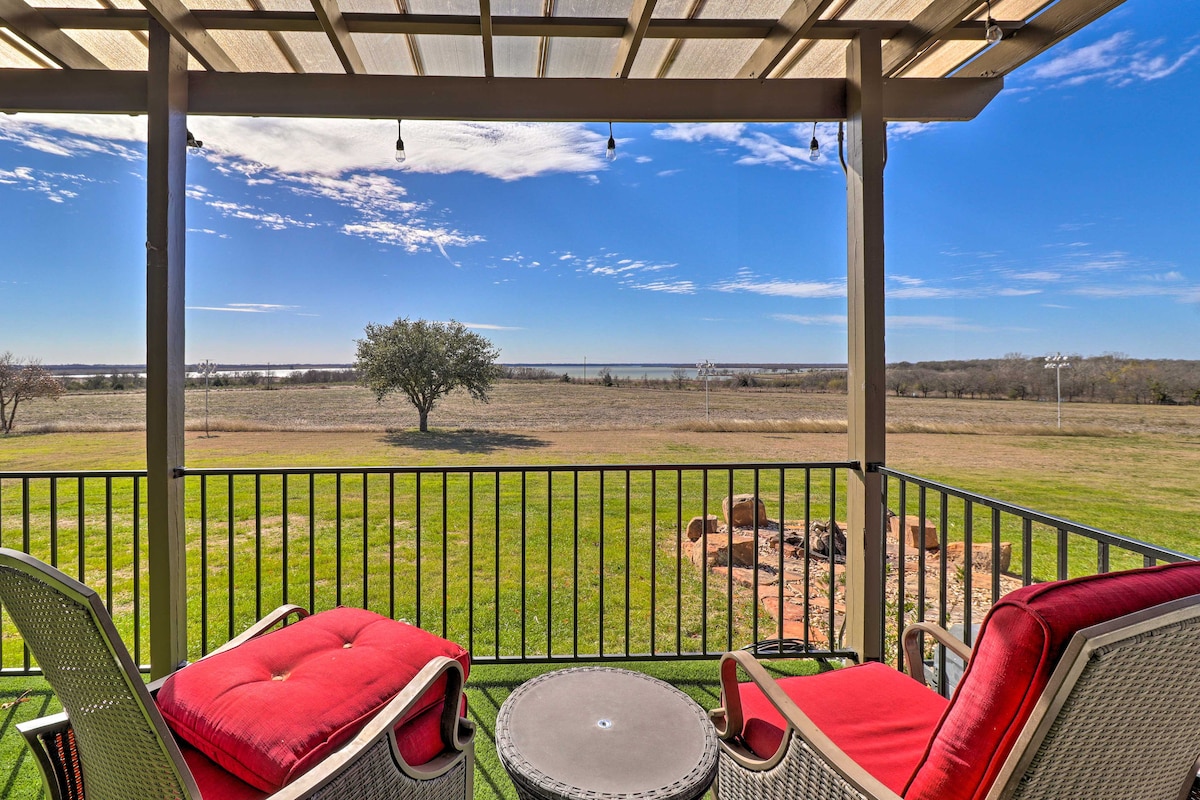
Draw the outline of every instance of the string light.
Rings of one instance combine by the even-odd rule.
[[[811,161],[817,161],[820,154],[820,149],[818,140],[816,136],[817,123],[814,120],[813,127],[813,134],[810,144],[809,157]]]
[[[610,134],[607,142],[606,153],[606,159],[610,161],[614,160],[616,156],[616,143],[613,134],[612,123],[610,120],[609,125],[609,132]]]
[[[395,157],[396,162],[403,163],[406,161],[406,154],[404,142],[402,136],[402,120],[398,120],[398,137],[396,142]]]
[[[1003,31],[992,16],[992,10],[990,0],[986,0],[987,6],[987,12],[985,32],[985,39],[989,44],[993,44],[999,41],[1003,38]]]

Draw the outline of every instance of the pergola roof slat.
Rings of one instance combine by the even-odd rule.
[[[0,18],[13,34],[18,36],[29,45],[61,67],[72,69],[105,69],[104,63],[48,20],[40,11],[21,0],[0,0]]]
[[[337,0],[311,0],[312,6],[338,57],[346,72],[353,74],[366,74],[367,70],[351,35]]]
[[[144,7],[171,35],[185,47],[191,55],[207,69],[230,72],[237,72],[238,68],[234,62],[215,41],[190,10],[179,0],[141,0]]]

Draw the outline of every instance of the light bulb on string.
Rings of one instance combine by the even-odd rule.
[[[406,161],[406,154],[404,142],[402,136],[402,120],[398,120],[398,137],[396,142],[395,157],[396,162],[403,163]]]
[[[816,137],[816,132],[817,124],[814,120],[813,127],[813,134],[810,142],[809,157],[811,161],[817,161],[820,154],[820,149],[818,140]]]
[[[607,142],[606,153],[606,159],[610,161],[614,160],[616,156],[616,143],[613,135],[612,124],[610,120],[609,125],[609,131],[610,135]]]
[[[985,39],[990,45],[1000,41],[1003,37],[1003,31],[992,16],[990,0],[987,0],[987,12],[985,30]]]

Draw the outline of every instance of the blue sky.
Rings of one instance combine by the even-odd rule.
[[[395,121],[242,120],[192,117],[189,126],[207,147],[189,158],[187,359],[235,363],[347,362],[366,323],[408,317],[461,321],[492,339],[507,362],[845,361],[845,195],[833,125],[819,125],[820,161],[807,160],[811,125],[616,125],[618,159],[604,161],[607,126],[405,122],[408,161],[401,170],[394,160]],[[1193,0],[1132,1],[1007,78],[1005,91],[972,123],[891,124],[886,187],[888,361],[1118,352],[1138,357],[1200,358],[1200,147],[1200,37]],[[144,359],[144,120],[122,117],[0,115],[0,350],[48,362],[141,363]]]

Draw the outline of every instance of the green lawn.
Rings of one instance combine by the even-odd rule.
[[[504,700],[519,684],[555,667],[540,665],[477,665],[472,667],[467,687],[470,720],[477,724],[476,747],[475,800],[516,800],[516,792],[496,756],[494,734],[496,716]],[[19,701],[0,711],[0,762],[6,766],[0,777],[0,798],[11,800],[37,800],[41,795],[41,782],[35,765],[15,727],[16,723],[59,711],[60,707],[44,680],[28,678],[2,678],[0,682],[0,706]],[[713,661],[675,662],[619,662],[610,665],[638,670],[668,682],[685,692],[707,710],[719,705],[717,663]],[[810,674],[820,668],[819,663],[807,660],[763,662],[776,674]]]

